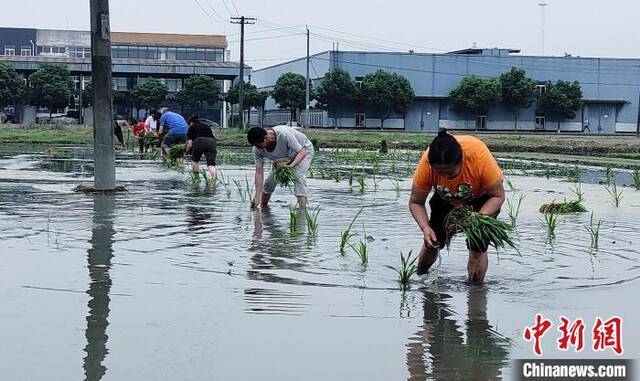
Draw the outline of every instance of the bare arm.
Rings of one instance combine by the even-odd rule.
[[[486,215],[494,215],[499,211],[503,204],[505,200],[505,191],[502,180],[500,180],[486,190],[486,192],[488,199],[478,212]]]
[[[260,205],[261,203],[261,198],[263,186],[264,170],[263,164],[262,163],[256,164],[255,179],[255,193],[254,202],[256,207]]]
[[[298,165],[307,155],[307,153],[306,149],[302,149],[298,151],[294,159],[289,165],[289,166],[294,167]]]
[[[422,231],[425,244],[429,247],[437,247],[438,245],[437,238],[435,233],[429,224],[429,220],[425,204],[426,204],[426,200],[431,190],[431,187],[425,190],[413,185],[409,202],[409,209],[414,219]]]
[[[185,148],[185,150],[187,153],[191,151],[192,146],[193,142],[193,140],[189,139],[187,142],[187,144]]]

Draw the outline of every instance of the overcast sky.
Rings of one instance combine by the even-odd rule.
[[[333,41],[339,41],[340,50],[370,50],[432,52],[450,51],[470,47],[474,42],[481,47],[498,47],[520,48],[525,55],[540,55],[542,51],[542,21],[540,0],[450,0],[446,1],[412,0],[370,0],[366,1],[332,0],[315,1],[285,0],[110,0],[112,31],[220,34],[227,34],[234,61],[239,58],[239,26],[229,24],[230,13],[258,17],[256,25],[247,26],[245,48],[247,63],[256,69],[305,55],[304,24],[310,24],[312,53],[331,49]],[[545,51],[546,55],[562,55],[566,52],[572,55],[610,57],[640,57],[640,2],[629,0],[546,0]],[[11,0],[10,12],[0,12],[0,26],[60,29],[89,29],[89,0]],[[289,29],[265,30],[284,27]]]

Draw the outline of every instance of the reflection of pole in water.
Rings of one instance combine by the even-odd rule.
[[[468,312],[465,326],[461,327],[456,320],[456,314],[446,301],[452,297],[445,294],[424,293],[423,302],[424,317],[423,323],[407,345],[407,366],[410,380],[424,380],[431,379],[442,380],[459,378],[463,379],[490,380],[499,378],[501,369],[506,363],[510,341],[496,333],[487,320],[486,308],[487,302],[486,287],[473,287],[468,290],[467,298]]]
[[[109,272],[113,255],[112,245],[114,238],[113,220],[115,205],[114,195],[96,195],[94,199],[92,236],[91,241],[91,247],[88,251],[88,265],[90,280],[89,288],[87,292],[90,297],[88,304],[87,327],[85,335],[87,339],[86,354],[84,361],[85,380],[98,381],[104,376],[106,369],[102,364],[108,351],[106,346],[108,338],[106,331],[109,324],[108,320],[110,299],[109,294],[112,283]]]

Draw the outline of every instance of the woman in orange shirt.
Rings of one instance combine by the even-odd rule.
[[[446,234],[444,228],[444,220],[449,211],[457,205],[468,205],[480,213],[496,217],[505,199],[502,173],[496,161],[487,147],[481,140],[469,135],[452,136],[442,128],[421,159],[413,179],[412,190],[409,205],[410,212],[423,232],[424,243],[418,261],[418,274],[425,274],[437,258],[439,250],[445,246]],[[469,280],[476,283],[483,283],[488,266],[487,245],[473,246],[467,241],[469,252],[469,258],[467,267]],[[426,199],[433,188],[435,192],[429,201],[431,215],[427,216]]]

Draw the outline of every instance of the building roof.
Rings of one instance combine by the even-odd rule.
[[[446,54],[460,54],[475,55],[479,55],[483,54],[484,51],[493,50],[503,50],[508,52],[509,54],[514,53],[520,53],[521,51],[520,49],[504,48],[484,48],[470,47],[472,48],[468,48],[449,52]]]
[[[205,35],[183,34],[148,33],[120,32],[111,32],[111,40],[112,44],[147,44],[170,45],[185,45],[209,47],[212,46],[223,47],[227,47],[226,36],[220,35]]]

